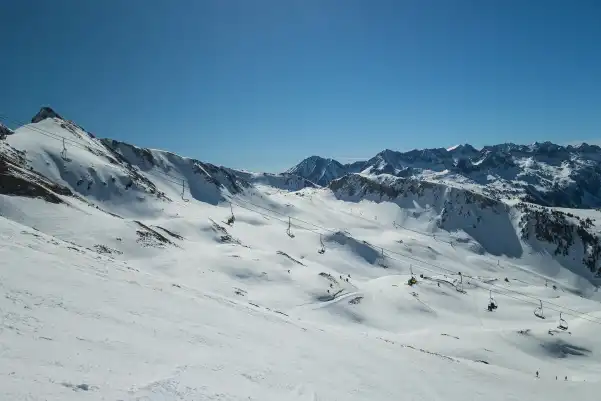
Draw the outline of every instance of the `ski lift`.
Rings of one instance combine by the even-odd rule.
[[[460,281],[456,285],[456,290],[459,292],[463,293],[465,292],[463,288],[463,277],[460,271],[459,273]]]
[[[489,298],[488,311],[492,312],[498,308],[498,304],[497,303],[492,296],[492,289],[489,289]]]
[[[413,286],[415,284],[417,284],[417,281],[415,277],[412,269],[412,265],[410,263],[410,272],[411,276],[409,280],[408,281],[408,285]]]
[[[230,208],[231,214],[229,218],[227,219],[226,224],[230,226],[232,226],[233,225],[235,221],[235,217],[233,211],[233,207],[230,201]]]
[[[319,254],[324,254],[325,252],[325,248],[324,244],[322,240],[322,234],[320,234],[320,244],[321,248],[318,251]]]
[[[543,308],[543,305],[541,300],[539,300],[540,304],[540,306],[534,310],[534,315],[539,318],[541,319],[545,319]]]
[[[388,264],[386,262],[386,256],[384,250],[384,248],[381,248],[381,261],[379,263],[380,266],[384,268],[388,268]]]
[[[68,157],[67,156],[67,150],[65,142],[65,141],[64,137],[62,141],[63,149],[60,154],[61,154],[61,158],[65,161],[69,161]]]
[[[560,311],[560,316],[559,323],[557,327],[559,329],[564,331],[568,329],[568,325],[566,321],[562,318],[562,314]]]
[[[287,235],[291,238],[294,238],[295,236],[291,231],[291,219],[289,216],[289,222],[288,227],[286,231]]]
[[[181,197],[184,202],[189,202],[189,199],[186,199],[185,196],[185,180],[182,180],[182,192]]]

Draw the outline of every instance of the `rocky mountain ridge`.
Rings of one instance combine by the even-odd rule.
[[[386,149],[367,161],[344,165],[332,159],[324,159],[313,155],[287,171],[305,178],[323,186],[347,174],[360,173],[369,175],[388,174],[398,177],[443,183],[450,186],[468,189],[501,200],[516,199],[545,206],[583,208],[601,208],[601,147],[587,144],[562,146],[546,142],[529,145],[520,145],[509,143],[483,147],[479,150],[468,144],[447,148],[437,148],[400,152]]]

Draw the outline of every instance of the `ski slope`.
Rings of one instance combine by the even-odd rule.
[[[152,150],[156,163],[145,165],[137,154],[123,155],[135,170],[105,161],[106,145],[93,138],[81,138],[98,151],[68,149],[69,162],[60,156],[63,143],[24,127],[9,137],[9,145],[25,150],[30,165],[49,179],[73,189],[77,197],[59,195],[63,202],[56,204],[33,198],[0,194],[0,360],[0,399],[15,400],[401,400],[598,400],[601,374],[601,299],[592,280],[556,264],[551,256],[524,252],[519,258],[474,251],[479,245],[463,231],[433,233],[427,211],[414,206],[364,200],[345,201],[328,189],[306,188],[293,192],[281,190],[282,181],[256,178],[252,185],[230,181],[228,174],[208,169],[202,175],[189,172],[195,162]],[[91,164],[100,179],[118,178],[114,187],[76,185]],[[35,124],[58,135],[67,135],[50,118]],[[142,185],[124,189],[131,174],[140,175]],[[560,310],[569,327],[566,331],[557,330]],[[492,295],[499,308],[490,313],[486,308]],[[541,299],[545,320],[533,315]],[[491,240],[504,241],[491,226]],[[182,194],[174,175],[186,183]],[[231,225],[225,224],[232,212],[236,221]],[[413,273],[418,284],[406,284]],[[403,217],[403,227],[392,225]]]

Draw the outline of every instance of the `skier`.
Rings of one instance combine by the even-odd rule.
[[[536,377],[539,378],[539,371],[536,371]]]

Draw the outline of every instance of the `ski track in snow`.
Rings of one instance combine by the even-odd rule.
[[[601,323],[601,308],[589,282],[539,256],[525,254],[520,259],[473,253],[470,247],[453,246],[416,232],[428,232],[429,221],[404,217],[415,233],[393,227],[400,211],[396,205],[366,201],[350,203],[335,198],[329,190],[309,188],[293,193],[259,185],[232,198],[252,210],[234,207],[235,223],[226,225],[231,209],[212,188],[204,202],[181,200],[181,187],[146,173],[173,203],[134,188],[117,196],[92,184],[84,200],[62,196],[66,203],[53,204],[37,199],[0,195],[0,400],[276,400],[280,401],[427,400],[598,400],[601,371],[601,326],[564,313],[570,328],[565,332],[556,330],[560,313],[548,307],[544,321],[533,316],[537,298],[587,313]],[[110,182],[111,173],[125,182],[125,173],[98,156],[104,147],[90,138],[95,154],[70,148],[70,160],[59,166],[61,143],[18,130],[11,144],[29,149],[27,156],[41,173],[76,190],[79,178],[93,163],[95,174]],[[350,231],[352,238],[291,228],[295,238],[286,235],[287,215],[333,229]],[[477,279],[535,297],[514,299],[494,292],[499,309],[488,313],[489,287]],[[463,294],[456,290],[458,279],[418,260],[463,273]],[[176,172],[183,167],[172,156],[154,155]],[[397,251],[396,260],[381,257],[379,246]],[[43,127],[66,136],[63,130],[44,120]],[[280,215],[251,206],[248,201],[284,214]],[[411,269],[419,283],[408,286]],[[504,241],[497,233],[491,232],[494,241]],[[326,253],[319,254],[322,239]]]

